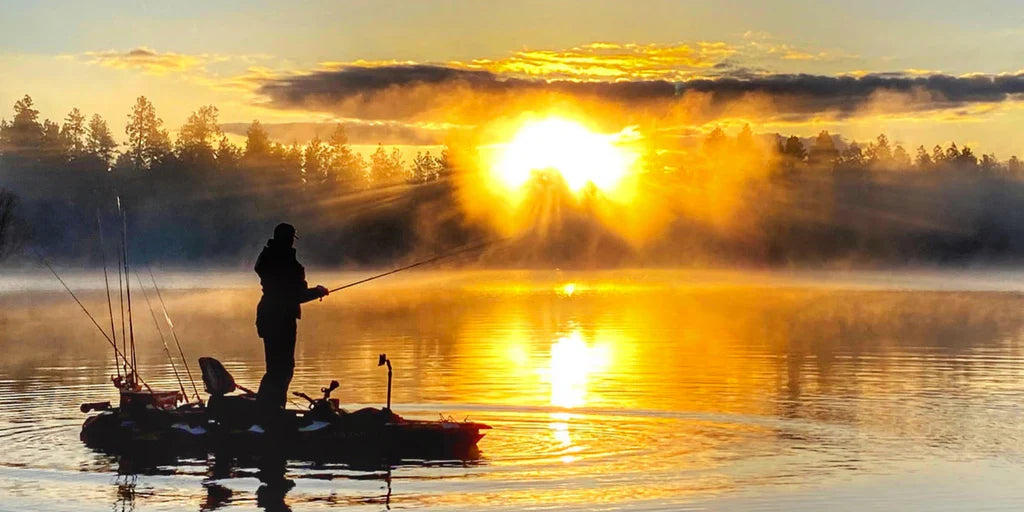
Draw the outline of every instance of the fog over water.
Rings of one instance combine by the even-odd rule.
[[[395,411],[408,417],[430,419],[442,414],[489,423],[495,427],[480,443],[480,459],[443,464],[408,461],[393,467],[367,468],[289,461],[287,473],[297,484],[283,499],[294,511],[342,505],[368,510],[426,507],[449,510],[517,510],[530,505],[557,509],[712,510],[965,510],[984,500],[990,510],[1014,510],[1024,497],[1017,484],[1024,475],[1021,382],[1024,370],[1021,276],[1017,271],[770,272],[634,270],[590,272],[464,271],[415,272],[351,289],[306,306],[299,328],[295,390],[314,391],[336,377],[343,407],[378,406],[384,401],[386,374],[376,366],[376,354],[387,351],[395,366]],[[13,273],[0,278],[0,489],[12,511],[30,504],[52,510],[228,510],[280,506],[260,500],[254,468],[191,458],[148,464],[92,452],[78,441],[81,402],[115,398],[108,345],[51,276]],[[156,269],[169,310],[189,357],[218,356],[242,384],[255,385],[263,370],[263,351],[252,322],[259,288],[249,272],[174,273]],[[163,387],[177,387],[142,300],[134,317],[144,378]],[[106,311],[101,274],[77,272],[66,277],[92,312]],[[368,274],[312,271],[309,280],[336,286]]]
[[[300,511],[321,509],[487,511],[1017,511],[1024,505],[1024,124],[1024,1],[964,2],[703,2],[455,2],[261,2],[88,5],[6,1],[0,35],[0,407],[0,511]],[[141,414],[119,389],[150,390],[148,399],[203,390],[198,359],[216,357],[244,389],[265,389],[257,405],[240,398]],[[137,428],[133,439],[174,453],[113,455],[83,444],[84,421],[89,441]],[[273,421],[265,407],[293,368],[290,421]],[[384,459],[412,445],[420,455],[458,437],[455,460]],[[293,348],[291,311],[297,264],[315,299],[303,305]],[[281,455],[323,456],[327,446],[343,455],[330,460],[287,459]],[[384,405],[403,417],[432,423],[392,421]],[[478,452],[463,445],[482,428]],[[327,409],[327,394],[351,414]]]

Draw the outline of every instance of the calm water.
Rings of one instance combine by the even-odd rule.
[[[149,465],[94,453],[79,443],[80,402],[115,398],[109,348],[73,302],[44,279],[21,274],[0,280],[0,510],[169,510],[316,509],[342,505],[365,510],[424,508],[463,510],[576,509],[639,510],[1020,510],[1024,505],[1024,326],[1021,274],[742,274],[632,271],[593,273],[431,273],[367,285],[307,306],[300,324],[295,389],[314,391],[334,377],[343,383],[337,395],[346,407],[383,404],[387,374],[375,365],[378,352],[387,352],[395,366],[395,411],[412,418],[467,417],[496,427],[480,442],[481,459],[467,462],[412,461],[390,468],[366,469],[289,461],[286,475],[297,483],[281,500],[260,493],[254,468],[192,459]],[[164,275],[164,295],[187,354],[218,356],[242,383],[255,388],[262,371],[262,347],[251,324],[258,294],[250,275]],[[135,318],[146,380],[173,387],[173,378],[142,296],[136,289]],[[72,278],[93,312],[106,311],[96,274]],[[323,278],[330,285],[355,276]]]

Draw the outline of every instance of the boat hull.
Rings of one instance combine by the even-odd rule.
[[[215,452],[248,455],[273,451],[294,458],[317,460],[343,460],[348,458],[413,459],[472,459],[479,455],[477,444],[490,426],[471,422],[407,420],[385,410],[367,410],[330,417],[316,417],[305,411],[286,411],[281,419],[266,427],[258,423],[217,421],[205,407],[185,407],[174,410],[127,411],[116,408],[88,417],[83,426],[80,437],[87,446],[110,453],[125,454],[155,453],[185,455]]]

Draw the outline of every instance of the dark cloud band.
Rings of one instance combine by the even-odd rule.
[[[731,69],[728,76],[675,82],[657,80],[641,81],[589,82],[511,78],[486,71],[431,65],[396,65],[377,67],[354,66],[265,81],[259,89],[273,107],[314,109],[372,119],[410,119],[432,110],[431,95],[440,96],[449,93],[501,96],[532,93],[552,93],[629,105],[671,101],[691,93],[706,95],[710,106],[720,107],[746,99],[768,100],[776,114],[783,116],[809,114],[828,110],[844,115],[852,114],[887,93],[906,96],[890,108],[906,111],[922,111],[1004,101],[1024,93],[1024,74],[1002,75],[951,76],[947,75],[912,76],[898,73],[883,73],[860,76],[828,76],[804,74],[751,74]]]

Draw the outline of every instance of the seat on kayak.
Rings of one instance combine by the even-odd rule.
[[[213,396],[221,396],[234,391],[238,388],[231,374],[225,368],[220,361],[210,357],[200,357],[199,363],[206,392]]]

